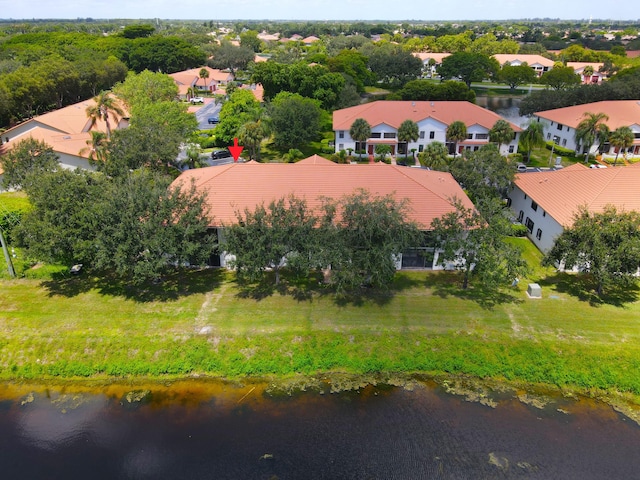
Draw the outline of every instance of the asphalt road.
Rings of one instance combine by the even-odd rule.
[[[207,118],[214,116],[219,116],[221,105],[216,103],[213,98],[205,98],[205,103],[195,113],[197,121],[198,119],[199,129],[203,130],[215,128],[215,125],[207,123]]]

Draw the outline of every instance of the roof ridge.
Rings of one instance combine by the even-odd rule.
[[[411,176],[406,173],[406,170],[401,170],[408,167],[402,167],[395,165],[389,165],[392,167],[402,175],[409,179],[414,183],[424,188],[426,188],[435,195],[451,204],[451,197],[441,195],[440,193],[435,191],[431,188],[418,181],[415,177]],[[449,172],[443,172],[435,170],[428,170],[429,172],[448,173],[454,181],[459,185],[458,183]]]
[[[600,199],[600,197],[617,178],[620,173],[623,169],[621,168],[615,168],[614,174],[610,174],[608,180],[604,181],[602,186],[587,205],[590,207]],[[602,175],[609,172],[609,169],[603,171],[599,169],[595,171],[598,171]]]

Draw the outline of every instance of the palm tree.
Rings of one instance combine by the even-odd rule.
[[[536,147],[541,147],[545,145],[544,132],[544,127],[543,123],[535,121],[531,121],[520,136],[520,143],[527,152],[527,162],[530,162],[532,149]]]
[[[267,131],[263,123],[259,120],[255,122],[250,122],[243,124],[238,133],[239,140],[247,150],[248,154],[250,160],[260,161],[260,149],[262,140],[267,136]]]
[[[585,66],[582,73],[584,81],[584,83],[590,83],[591,78],[594,73],[594,69],[592,65],[589,65]]]
[[[604,113],[597,113],[585,112],[583,119],[576,128],[574,138],[575,136],[576,143],[586,145],[586,155],[585,162],[588,162],[590,152],[591,148],[597,139],[602,144],[608,134],[608,128],[604,122],[610,118]]]
[[[417,123],[411,120],[406,120],[401,123],[398,129],[397,135],[399,141],[407,143],[407,147],[405,150],[405,161],[408,156],[408,143],[417,141],[419,137],[419,127]]]
[[[465,124],[461,121],[454,121],[447,127],[446,134],[446,139],[451,142],[453,142],[454,148],[454,160],[457,153],[457,146],[458,142],[465,140],[467,137],[467,128]]]
[[[439,171],[448,171],[449,161],[448,152],[446,147],[442,142],[435,141],[426,145],[425,150],[418,155],[421,165]]]
[[[357,118],[353,123],[350,128],[349,133],[352,139],[358,142],[362,143],[367,141],[371,136],[371,126],[365,119],[361,118]],[[359,150],[360,160],[362,153],[362,149]]]
[[[514,131],[511,126],[506,120],[500,119],[494,125],[489,132],[489,138],[490,142],[496,143],[498,147],[499,152],[502,144],[509,144],[514,137]]]
[[[200,69],[199,74],[199,78],[203,79],[204,88],[206,91],[206,79],[209,78],[209,71],[205,68],[204,67]]]
[[[91,164],[99,163],[103,163],[106,161],[108,153],[108,143],[106,133],[99,131],[94,130],[90,131],[91,139],[86,141],[87,146],[79,151],[81,155],[88,152],[88,159]]]
[[[617,148],[614,164],[614,168],[617,164],[617,159],[619,154],[622,149],[626,149],[632,146],[634,141],[634,134],[632,130],[627,126],[622,126],[613,131],[609,137],[609,143]]]
[[[195,88],[192,86],[187,89],[187,100],[189,100],[194,97],[197,96]]]
[[[110,122],[109,124],[110,113],[115,114],[121,117],[124,115],[123,110],[119,107],[115,98],[105,91],[101,91],[95,98],[94,96],[95,105],[87,107],[86,111],[87,115],[91,120],[91,129],[95,126],[98,120],[104,120],[106,126],[107,141],[111,136]]]

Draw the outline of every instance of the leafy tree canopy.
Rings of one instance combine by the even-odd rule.
[[[458,52],[444,58],[441,65],[438,69],[438,73],[443,79],[447,79],[459,77],[469,88],[472,82],[479,82],[487,78],[491,78],[496,75],[499,70],[499,64],[493,57],[480,53]]]
[[[280,92],[273,100],[269,108],[270,125],[272,130],[276,147],[282,150],[292,148],[298,148],[317,137],[320,132],[322,112],[318,101],[303,97],[300,95],[287,92]]]
[[[27,189],[34,178],[43,173],[55,171],[58,167],[58,157],[51,147],[45,143],[32,138],[28,138],[20,141],[4,155],[0,156],[0,166],[4,172],[2,180],[4,188],[23,188]]]
[[[564,230],[544,259],[545,264],[562,264],[566,269],[577,268],[580,272],[590,274],[594,281],[597,294],[601,296],[606,288],[626,286],[633,282],[640,263],[640,215],[636,212],[620,212],[613,206],[609,205],[601,212],[590,212],[584,205],[576,212],[572,226]]]

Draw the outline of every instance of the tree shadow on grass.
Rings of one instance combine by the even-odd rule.
[[[574,297],[584,302],[588,302],[592,306],[598,306],[606,304],[618,307],[624,307],[626,304],[636,302],[640,297],[640,286],[635,281],[623,286],[608,287],[602,295],[598,296],[596,289],[596,285],[590,275],[586,274],[577,274],[562,272],[557,272],[556,274],[546,277],[538,282],[540,286],[545,287],[559,293],[564,293]]]
[[[224,280],[226,271],[218,268],[204,268],[202,269],[178,269],[166,275],[156,282],[149,281],[141,284],[136,284],[107,272],[94,273],[82,272],[78,275],[70,277],[66,275],[54,276],[51,280],[43,281],[41,285],[48,290],[49,296],[58,296],[73,297],[94,290],[101,295],[119,297],[123,297],[137,302],[170,301],[189,295],[205,293],[219,287]]]
[[[463,275],[457,272],[446,272],[442,271],[427,275],[423,282],[424,286],[432,291],[433,295],[439,296],[444,299],[451,297],[472,301],[476,303],[481,307],[489,310],[498,305],[510,303],[518,303],[522,301],[518,296],[518,290],[510,290],[506,288],[487,288],[481,285],[479,281],[475,283],[470,282],[467,289],[462,289],[463,281]]]

